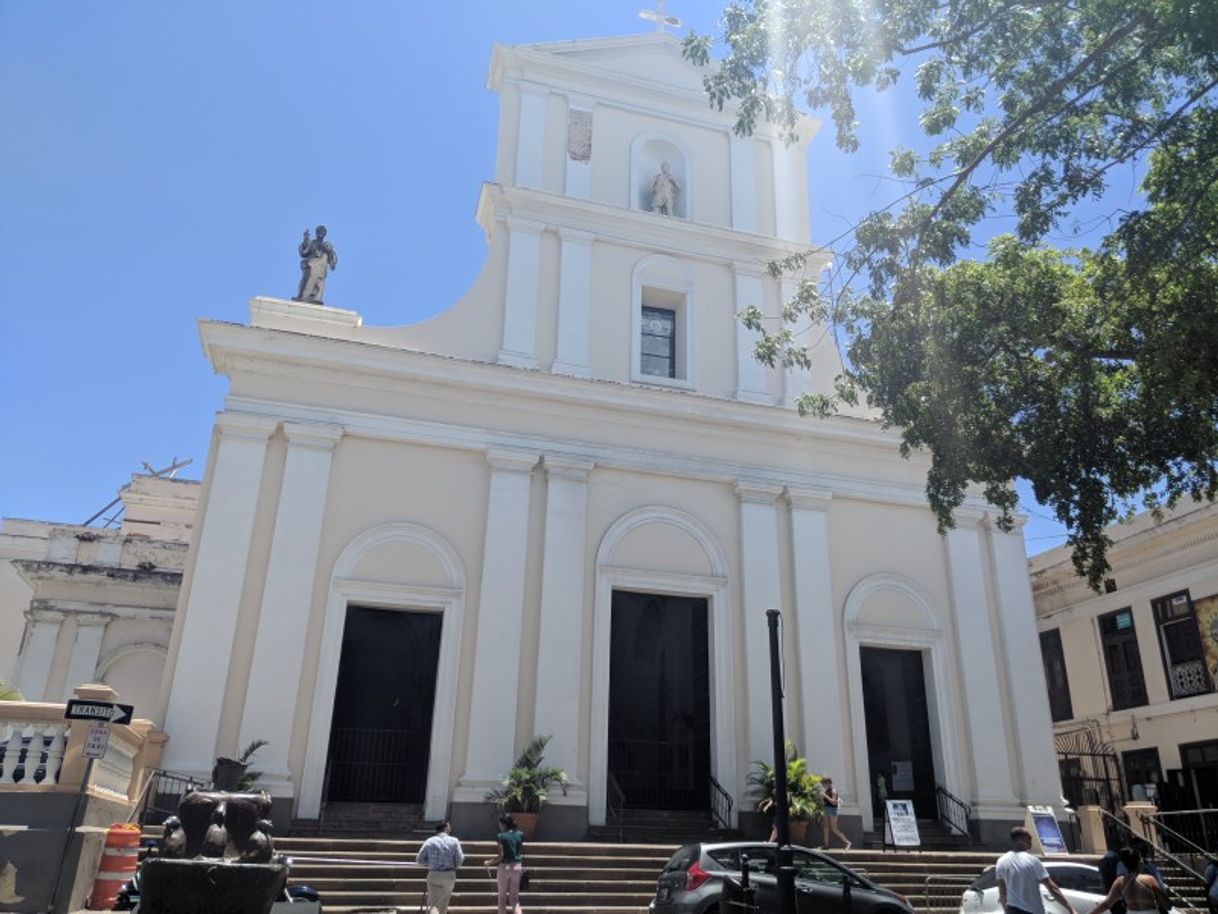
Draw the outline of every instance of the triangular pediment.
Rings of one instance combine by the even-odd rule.
[[[549,55],[605,71],[607,76],[614,75],[677,89],[703,91],[703,70],[683,59],[680,42],[672,35],[648,34],[640,35],[534,44],[518,46],[520,50]]]

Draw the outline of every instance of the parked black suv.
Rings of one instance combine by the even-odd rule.
[[[756,904],[762,914],[777,912],[775,868],[776,864],[776,844],[763,842],[694,843],[680,847],[668,862],[659,878],[655,897],[649,905],[650,914],[716,914],[726,877],[740,878],[742,857],[747,855],[751,884],[756,887]],[[796,892],[798,914],[914,914],[913,909],[905,899],[831,859],[826,854],[795,846]]]

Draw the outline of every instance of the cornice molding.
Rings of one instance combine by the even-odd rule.
[[[798,254],[809,254],[804,273],[809,277],[817,275],[832,258],[828,252],[812,249],[808,244],[716,225],[669,218],[648,212],[531,188],[486,182],[482,188],[475,216],[489,238],[496,222],[518,218],[533,223],[541,223],[559,233],[571,229],[594,234],[597,239],[652,252],[659,251],[731,267],[753,261],[763,264]]]
[[[823,512],[827,510],[833,497],[832,491],[805,489],[788,486],[786,490],[786,498],[791,510],[809,510]]]
[[[500,447],[493,447],[486,450],[486,459],[493,471],[500,472],[530,474],[539,461],[539,454],[535,452],[518,450]]]
[[[229,411],[225,411],[217,415],[215,422],[216,427],[225,437],[247,439],[259,442],[266,442],[274,432],[279,424],[276,419],[257,415]]]
[[[765,505],[774,505],[785,489],[779,484],[750,479],[737,479],[734,484],[734,490],[740,502]]]
[[[283,425],[284,434],[288,441],[290,446],[328,451],[333,449],[343,436],[344,431],[341,425],[317,423],[308,423],[285,421]]]
[[[544,459],[544,467],[548,477],[568,479],[581,482],[586,481],[589,474],[595,466],[595,462],[584,458],[553,454],[545,454]]]

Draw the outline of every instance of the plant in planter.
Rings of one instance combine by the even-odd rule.
[[[24,701],[22,694],[17,690],[6,685],[3,680],[0,680],[0,701],[8,701],[17,702]]]
[[[787,793],[790,840],[794,843],[801,843],[805,840],[808,823],[821,819],[823,813],[823,800],[819,776],[809,772],[807,760],[797,754],[791,742],[786,742],[787,763]],[[747,781],[759,811],[772,814],[775,808],[775,787],[776,767],[756,759],[753,770],[748,776]]]
[[[502,812],[510,813],[524,832],[526,839],[531,839],[538,814],[548,798],[548,791],[557,786],[566,795],[568,787],[568,775],[564,770],[552,767],[543,767],[544,751],[552,736],[536,736],[525,748],[499,786],[488,792],[485,797]]]

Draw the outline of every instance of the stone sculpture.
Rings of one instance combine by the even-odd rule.
[[[273,903],[283,895],[288,875],[286,861],[274,854],[269,814],[271,802],[267,793],[234,793],[199,791],[188,794],[179,804],[177,817],[167,818],[157,855],[141,864],[141,913],[146,914],[268,914]]]
[[[300,263],[302,274],[297,294],[294,300],[322,305],[326,279],[329,269],[337,269],[337,257],[332,245],[325,240],[327,231],[324,225],[317,225],[315,238],[311,238],[308,229],[304,231],[302,240],[299,245]]]
[[[661,171],[655,175],[650,185],[651,207],[652,212],[670,216],[675,214],[677,194],[680,188],[676,178],[671,174],[669,162],[665,161],[661,163]]]

